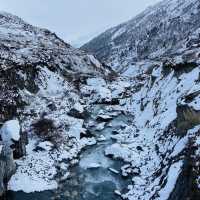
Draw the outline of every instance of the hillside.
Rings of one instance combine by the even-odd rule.
[[[171,57],[182,52],[186,49],[192,48],[195,42],[199,41],[200,27],[200,2],[197,0],[166,0],[148,8],[143,12],[131,20],[108,30],[95,38],[81,48],[95,55],[100,60],[109,64],[118,71],[128,66],[133,65],[137,62],[145,59],[156,60],[163,59],[163,57]]]
[[[132,176],[132,182],[129,186],[129,194],[123,195],[124,199],[138,200],[136,199],[149,200],[159,199],[162,200],[183,200],[190,199],[195,200],[199,199],[199,138],[199,103],[199,92],[200,88],[199,81],[200,59],[200,2],[196,0],[167,0],[148,8],[143,12],[129,21],[108,30],[95,38],[88,43],[82,46],[82,49],[94,54],[98,59],[110,66],[131,83],[131,91],[123,104],[126,108],[128,113],[131,113],[133,117],[131,125],[122,130],[119,135],[113,137],[118,141],[105,151],[108,155],[112,155],[116,158],[121,158],[130,163],[125,166],[125,174],[127,177]]]
[[[148,9],[129,22],[120,25],[107,31],[82,48],[96,55],[104,64],[100,63],[95,57],[71,46],[49,31],[32,26],[15,16],[5,13],[1,13],[0,22],[0,42],[1,46],[0,61],[0,109],[2,128],[0,130],[2,138],[0,156],[1,171],[0,176],[2,194],[8,185],[7,199],[11,200],[48,199],[99,200],[195,200],[200,199],[200,165],[199,161],[200,143],[200,66],[199,1],[193,0],[168,0]],[[7,132],[10,136],[9,142],[15,143],[7,148],[5,142]],[[13,132],[13,121],[20,135]],[[120,73],[116,74],[108,66],[110,65]]]

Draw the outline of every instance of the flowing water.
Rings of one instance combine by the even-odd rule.
[[[116,160],[109,158],[104,155],[105,149],[107,147],[113,143],[113,140],[111,139],[112,131],[120,128],[122,124],[127,124],[130,118],[130,117],[121,114],[115,117],[111,120],[112,126],[107,125],[103,130],[99,131],[94,130],[91,127],[91,131],[97,138],[101,135],[104,135],[104,140],[100,141],[95,145],[87,147],[80,155],[80,163],[70,169],[70,177],[66,180],[61,183],[57,191],[50,191],[30,193],[28,194],[21,192],[8,192],[7,199],[10,200],[48,200],[52,199],[63,200],[119,200],[122,198],[113,191],[124,191],[127,187],[130,182],[130,180],[123,178],[120,173],[121,166],[124,164],[122,161]],[[98,113],[100,107],[96,107],[93,111],[93,113]]]

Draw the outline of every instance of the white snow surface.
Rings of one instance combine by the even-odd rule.
[[[11,139],[14,139],[12,140],[18,141],[20,138],[20,128],[19,121],[17,120],[10,120],[6,122],[5,122],[2,127],[0,131],[2,139],[4,144],[10,144],[12,143]]]

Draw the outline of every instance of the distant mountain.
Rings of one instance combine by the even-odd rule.
[[[83,45],[88,42],[93,38],[97,36],[101,33],[103,33],[101,32],[107,29],[106,27],[104,28],[103,28],[100,30],[98,30],[89,34],[79,37],[76,39],[71,41],[71,45],[72,45],[77,48],[81,47]]]
[[[115,69],[118,69],[128,65],[144,59],[158,59],[164,56],[169,56],[172,54],[176,54],[186,48],[190,48],[196,40],[199,40],[200,28],[200,0],[165,0],[151,7],[150,7],[140,14],[131,20],[108,30],[95,38],[88,43],[82,46],[82,49],[94,54],[99,59],[104,62],[110,63]]]

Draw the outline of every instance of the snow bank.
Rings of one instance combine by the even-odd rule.
[[[12,139],[16,141],[18,141],[20,138],[20,128],[19,121],[17,120],[12,120],[5,122],[0,131],[2,139],[4,143],[8,144],[12,143]]]

